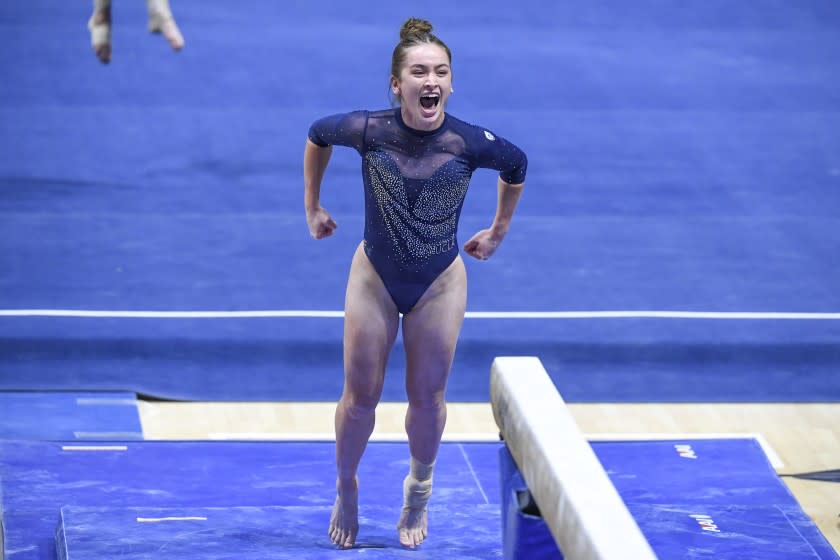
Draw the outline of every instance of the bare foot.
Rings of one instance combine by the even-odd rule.
[[[428,517],[426,507],[421,510],[403,507],[399,522],[397,526],[400,542],[404,547],[414,548],[422,543],[428,534]]]
[[[427,504],[432,492],[432,480],[418,481],[410,475],[404,479],[404,503],[397,526],[400,542],[405,547],[414,548],[422,543],[428,534],[428,521]]]
[[[88,22],[88,27],[91,34],[91,41],[92,47],[97,57],[104,65],[110,62],[112,50],[111,45],[111,17],[110,10],[96,12],[91,16]]]
[[[350,548],[354,546],[359,527],[358,522],[358,479],[343,481],[339,479],[336,486],[337,490],[337,496],[331,516],[328,533],[333,543],[341,548]]]
[[[169,8],[168,1],[164,0],[147,0],[147,4],[149,16],[148,28],[150,32],[162,34],[172,49],[176,51],[181,50],[184,46],[185,41],[175,21]]]

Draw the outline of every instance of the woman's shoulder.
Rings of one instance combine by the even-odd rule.
[[[472,123],[454,116],[447,112],[447,121],[450,128],[454,130],[469,140],[478,141],[485,141],[494,142],[497,136],[487,128],[481,125]]]
[[[395,114],[396,108],[389,108],[385,109],[370,110],[364,111],[372,118],[393,118]]]

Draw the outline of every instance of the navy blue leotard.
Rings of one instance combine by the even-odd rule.
[[[318,146],[340,145],[354,147],[361,154],[365,199],[364,251],[402,314],[408,313],[435,279],[454,261],[459,251],[456,235],[459,217],[472,173],[477,168],[498,169],[502,180],[512,184],[524,183],[527,160],[522,150],[495,134],[446,114],[440,127],[432,131],[423,131],[410,128],[402,121],[400,108],[372,112],[359,111],[326,117],[314,122],[309,131],[309,139]]]

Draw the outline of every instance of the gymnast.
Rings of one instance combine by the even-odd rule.
[[[433,33],[430,22],[412,17],[403,24],[392,58],[390,90],[398,104],[394,109],[352,112],[325,117],[311,124],[304,154],[305,207],[309,232],[316,240],[332,236],[338,225],[320,203],[321,183],[334,145],[354,147],[362,157],[365,198],[365,234],[353,257],[346,290],[344,329],[344,388],[335,412],[337,495],[328,530],[332,542],[340,548],[353,548],[358,532],[358,466],[374,427],[375,411],[383,388],[386,364],[402,319],[406,365],[405,380],[408,403],[405,425],[410,449],[410,468],[403,485],[404,501],[397,525],[400,544],[413,549],[426,538],[428,526],[427,505],[432,489],[432,474],[446,419],[445,389],[466,307],[467,279],[456,238],[459,217],[472,173],[477,167],[499,170],[497,211],[491,226],[474,234],[463,246],[465,253],[483,261],[493,255],[504,237],[523,188],[527,163],[525,154],[513,144],[486,129],[466,123],[444,111],[452,88],[451,50]]]
[[[91,41],[94,52],[99,60],[104,64],[110,63],[112,53],[111,38],[112,19],[111,14],[111,0],[94,0],[94,10],[88,21],[88,26],[91,36]],[[162,34],[173,50],[178,51],[184,47],[184,39],[173,17],[168,0],[146,0],[148,15],[148,28],[150,32]]]

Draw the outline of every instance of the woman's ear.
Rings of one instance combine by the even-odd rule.
[[[390,81],[391,89],[393,94],[398,96],[399,94],[399,85],[398,80],[394,77],[392,76]]]

